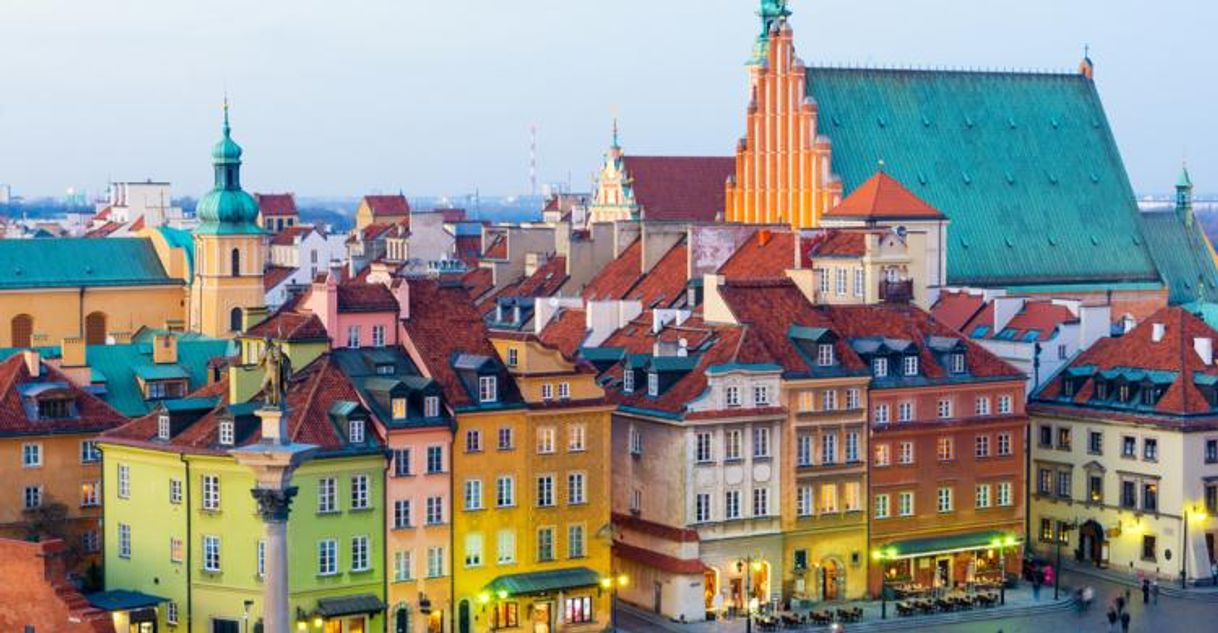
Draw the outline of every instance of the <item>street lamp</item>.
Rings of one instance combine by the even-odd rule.
[[[762,569],[762,560],[758,557],[751,555],[746,557],[737,564],[737,569],[743,573],[747,571],[745,581],[746,595],[747,599],[745,604],[746,610],[746,633],[752,633],[752,615],[754,610],[759,608],[761,602],[753,596],[753,580],[754,574]]]
[[[1074,519],[1070,524],[1059,523],[1059,527],[1056,542],[1056,560],[1054,578],[1054,600],[1058,600],[1059,596],[1061,569],[1061,549],[1063,536],[1078,527],[1078,520]]]
[[[602,588],[609,591],[611,599],[610,618],[610,630],[616,632],[616,618],[618,591],[619,587],[624,587],[628,585],[629,581],[628,575],[620,574],[616,576],[604,577],[599,580]]]
[[[887,571],[883,565],[880,569],[881,575],[881,619],[887,619],[887,606],[888,592],[887,585],[888,581]],[[897,550],[891,547],[887,550],[877,549],[871,554],[873,558],[877,563],[881,563],[886,560],[895,560],[897,556]]]
[[[996,538],[991,541],[991,546],[999,549],[1000,565],[1000,604],[1005,606],[1006,565],[1006,559],[1005,552],[1007,547],[1015,545],[1017,541],[1015,537],[1011,535]]]

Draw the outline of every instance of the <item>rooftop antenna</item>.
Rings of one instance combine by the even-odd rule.
[[[530,158],[529,167],[530,193],[531,197],[536,197],[538,189],[537,184],[538,143],[537,141],[538,133],[538,125],[534,123],[530,125]]]

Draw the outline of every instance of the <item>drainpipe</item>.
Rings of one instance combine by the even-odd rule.
[[[78,336],[83,338],[85,334],[84,327],[85,314],[84,299],[86,289],[83,285],[78,288]]]
[[[191,555],[192,532],[191,523],[192,514],[191,493],[190,463],[184,454],[179,454],[180,460],[184,464],[183,499],[186,511],[186,537],[184,542],[186,573],[186,631],[192,630],[193,619],[192,586],[192,577],[193,573]]]

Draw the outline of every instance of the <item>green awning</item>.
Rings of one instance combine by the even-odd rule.
[[[163,602],[167,602],[167,599],[136,591],[120,590],[112,590],[86,594],[85,599],[93,607],[107,612],[135,610],[155,606]]]
[[[534,594],[559,590],[596,586],[600,577],[596,572],[584,567],[498,576],[487,585],[487,589],[493,593],[503,591],[510,595]]]
[[[1004,540],[1010,537],[1017,543],[1021,540],[1018,534],[996,530],[985,530],[970,533],[896,541],[884,546],[879,550],[886,559],[900,559],[973,550],[990,547],[995,540]]]
[[[386,608],[384,603],[377,597],[371,594],[360,594],[347,596],[318,599],[317,613],[325,618],[329,618],[350,615],[371,614],[383,612]]]

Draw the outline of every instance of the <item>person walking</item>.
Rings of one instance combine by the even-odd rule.
[[[1213,586],[1218,586],[1218,561],[1212,562],[1210,567]]]
[[[1143,603],[1144,605],[1149,603],[1150,593],[1150,581],[1146,578],[1142,579],[1141,587],[1143,598]]]
[[[1152,603],[1157,606],[1160,592],[1160,585],[1157,578],[1152,581],[1151,586]]]
[[[1122,633],[1128,633],[1131,618],[1130,613],[1126,611],[1127,612],[1122,613],[1120,618],[1121,626]]]
[[[1109,624],[1108,631],[1110,633],[1116,633],[1118,619],[1118,614],[1114,608],[1110,607],[1106,613],[1106,617]]]

